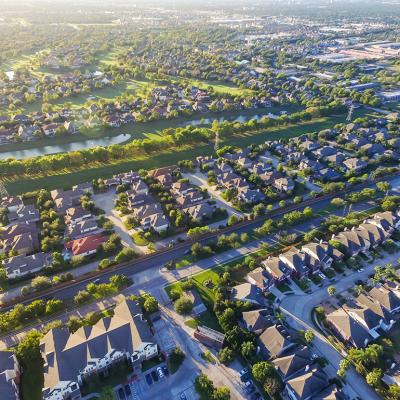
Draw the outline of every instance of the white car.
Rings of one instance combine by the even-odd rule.
[[[158,367],[157,369],[157,373],[160,379],[163,379],[165,376],[163,371],[161,367]]]

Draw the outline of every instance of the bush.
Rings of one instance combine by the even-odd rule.
[[[222,349],[221,349],[218,354],[220,362],[226,365],[230,364],[233,361],[234,357],[233,351],[230,348],[226,347]]]
[[[173,374],[178,370],[180,366],[183,362],[185,358],[185,355],[181,348],[177,347],[172,352],[169,357],[169,369],[171,374]]]
[[[193,308],[193,303],[190,299],[190,298],[184,295],[175,301],[174,308],[176,312],[182,315],[186,315],[190,314]]]

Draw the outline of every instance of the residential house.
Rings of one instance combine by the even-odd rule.
[[[327,242],[319,241],[321,242],[312,242],[302,246],[301,251],[307,254],[323,269],[331,267],[333,261],[339,259],[343,258],[343,254],[341,253]]]
[[[258,338],[258,344],[257,353],[262,357],[266,359],[273,359],[277,357],[281,356],[296,345],[293,341],[292,337],[282,325],[274,325],[264,330],[264,331]]]
[[[258,189],[251,189],[248,187],[243,187],[238,190],[237,198],[241,201],[242,201],[248,204],[253,204],[261,202],[265,200],[265,196],[263,192]]]
[[[265,308],[264,310],[256,310],[246,311],[242,313],[242,318],[239,323],[243,326],[243,328],[256,334],[259,335],[267,328],[272,326],[273,324],[271,317],[268,312]]]
[[[4,253],[8,252],[13,251],[14,254],[19,255],[26,255],[34,253],[39,247],[39,242],[37,234],[29,232],[23,233],[2,241],[2,249]]]
[[[67,399],[80,399],[80,389],[95,376],[101,378],[107,376],[114,365],[126,362],[132,365],[135,371],[140,371],[142,362],[156,357],[159,353],[159,349],[143,316],[140,309],[136,303],[130,300],[125,300],[116,306],[113,317],[106,317],[97,322],[94,326],[86,326],[79,328],[76,332],[71,334],[67,328],[53,328],[41,339],[40,349],[44,363],[44,381],[43,396],[44,400]]]
[[[5,259],[3,262],[3,266],[6,273],[7,279],[14,279],[22,277],[28,275],[33,274],[41,270],[48,265],[48,256],[44,253],[40,252],[29,256],[21,255]]]
[[[149,189],[147,185],[144,181],[140,180],[133,182],[132,185],[131,193],[134,193],[138,195],[148,195],[149,193]]]
[[[143,229],[152,229],[157,232],[160,233],[164,232],[164,231],[168,230],[169,226],[169,222],[166,216],[162,213],[156,213],[145,217],[141,219],[141,225]]]
[[[385,242],[390,238],[390,234],[386,231],[382,229],[374,224],[371,224],[367,222],[360,224],[356,230],[358,234],[366,240],[370,242],[372,248],[376,248],[376,247]]]
[[[194,190],[184,194],[182,194],[176,198],[176,202],[179,208],[187,208],[194,205],[201,203],[204,199],[204,197],[202,193],[196,190]]]
[[[303,370],[308,366],[312,364],[310,351],[305,347],[294,350],[291,354],[274,359],[272,362],[279,375],[283,381],[287,380],[294,376],[298,371]]]
[[[309,400],[320,393],[329,386],[329,381],[327,376],[320,367],[315,367],[311,368],[307,366],[292,377],[286,381],[284,392],[290,400]]]
[[[65,233],[65,237],[69,238],[69,240],[73,240],[81,238],[93,233],[99,231],[100,229],[95,219],[86,219],[71,225],[67,225]]]
[[[39,213],[35,206],[31,205],[23,205],[19,207],[18,207],[16,211],[14,212],[10,212],[9,215],[9,220],[12,221],[18,221],[19,223],[34,222],[38,222],[39,220]]]
[[[260,306],[265,303],[264,299],[262,295],[262,290],[256,286],[252,284],[248,283],[243,283],[233,287],[231,291],[231,297],[230,295],[231,300],[236,301],[250,302],[252,304]]]
[[[332,235],[332,240],[341,244],[341,248],[345,251],[346,255],[351,256],[355,256],[362,252],[367,252],[370,247],[370,242],[362,237],[357,233],[355,229],[347,230],[342,232],[337,235]]]
[[[15,354],[10,351],[0,351],[0,390],[1,400],[20,400],[19,389],[21,371],[19,363]]]
[[[392,314],[396,313],[400,311],[400,290],[396,289],[391,290],[387,287],[379,285],[374,287],[368,292],[368,296],[374,301],[382,305],[388,312]]]
[[[272,184],[272,186],[278,190],[279,192],[286,193],[290,192],[294,190],[295,184],[293,180],[289,178],[285,177],[283,177],[275,180]]]
[[[108,236],[100,234],[90,235],[79,239],[73,240],[65,244],[64,246],[67,251],[74,256],[87,256],[96,253],[102,244],[108,240]]]
[[[183,212],[187,214],[195,220],[200,221],[204,221],[202,220],[207,219],[212,217],[215,210],[215,206],[209,204],[206,202],[205,202],[186,208],[182,209]]]
[[[267,271],[260,267],[258,267],[252,271],[247,274],[245,278],[247,282],[258,287],[259,288],[263,291],[266,291],[271,285],[274,281],[272,280],[267,272]]]
[[[16,197],[5,197],[1,199],[0,208],[6,208],[8,212],[16,212],[20,207],[24,206],[24,204],[22,200],[19,196],[14,196]]]
[[[349,171],[358,171],[363,169],[367,167],[368,163],[358,158],[349,158],[343,161],[343,163],[344,167]]]
[[[387,331],[392,327],[394,323],[392,315],[381,305],[365,295],[362,294],[357,297],[356,301],[350,304],[346,304],[342,307],[349,315],[366,328],[371,336],[375,339],[380,336],[380,329]]]
[[[191,312],[192,316],[197,317],[207,311],[207,309],[198,293],[195,289],[186,292],[186,296],[191,300],[193,305],[192,310]]]
[[[279,255],[279,259],[285,264],[286,264],[293,274],[299,278],[306,276],[310,272],[307,266],[306,253],[302,252],[295,248],[293,248],[288,251]]]
[[[329,322],[331,327],[336,334],[346,342],[352,346],[359,348],[365,347],[372,339],[372,338],[367,329],[354,318],[349,314],[342,308],[341,308],[330,313],[326,316],[327,321]]]
[[[282,282],[289,278],[292,272],[288,266],[278,257],[270,257],[262,261],[262,265],[263,265],[266,271],[274,281],[276,283]]]
[[[87,210],[83,209],[83,207],[79,205],[75,207],[71,207],[66,210],[64,219],[66,224],[70,224],[73,225],[83,221],[91,218],[92,216],[91,212]]]
[[[154,203],[155,201],[154,197],[148,194],[137,194],[137,193],[133,191],[129,191],[128,193],[127,191],[128,201],[128,207],[131,209]]]
[[[16,223],[5,228],[0,234],[2,240],[8,240],[13,238],[18,235],[29,233],[31,233],[33,237],[34,236],[38,237],[38,230],[35,223],[33,222],[25,222],[21,223]]]

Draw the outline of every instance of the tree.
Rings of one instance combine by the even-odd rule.
[[[62,300],[56,299],[51,299],[47,301],[46,306],[46,314],[50,315],[51,314],[55,313],[62,310],[64,306],[64,304]]]
[[[333,198],[331,201],[331,205],[335,207],[343,207],[346,203],[344,199],[340,198]]]
[[[388,390],[387,393],[387,397],[385,397],[389,400],[399,400],[400,398],[400,386],[396,385],[390,385]]]
[[[193,303],[190,298],[185,295],[182,295],[179,299],[175,301],[174,308],[176,312],[182,315],[186,315],[190,313],[192,311],[193,307]]]
[[[74,302],[79,305],[80,305],[88,301],[92,298],[92,296],[88,291],[84,290],[80,291],[74,296]]]
[[[42,334],[36,330],[30,330],[26,335],[18,344],[16,352],[17,356],[27,362],[31,361],[35,359],[41,358],[39,348],[39,344],[42,337]]]
[[[313,341],[314,337],[315,336],[313,331],[311,330],[307,330],[304,335],[304,337],[305,341],[309,344]]]
[[[131,282],[130,278],[129,278],[124,275],[112,275],[109,280],[110,284],[111,284],[117,288],[117,290],[120,290],[124,288],[130,284]]]
[[[373,370],[366,375],[366,380],[369,385],[375,388],[379,387],[381,384],[381,380],[383,375],[383,371],[382,370],[378,368],[374,368]]]
[[[336,292],[336,288],[333,286],[329,286],[327,289],[327,291],[330,296],[334,296]]]
[[[248,359],[253,357],[256,351],[256,348],[252,341],[248,341],[243,343],[242,342],[241,350],[242,356]]]
[[[82,325],[82,319],[74,315],[72,315],[69,319],[67,323],[67,326],[70,332],[73,333],[79,329]]]
[[[273,376],[275,371],[274,366],[269,362],[265,361],[261,361],[253,365],[252,369],[252,373],[255,379],[263,385],[266,380],[266,379]]]
[[[341,378],[345,378],[347,370],[348,370],[350,366],[350,361],[345,358],[341,360],[339,364],[339,368],[337,372],[337,375]]]
[[[169,362],[171,373],[172,374],[177,371],[180,366],[183,362],[185,358],[185,354],[180,347],[176,347],[171,353],[169,357]]]
[[[389,182],[385,181],[379,181],[381,182],[377,182],[376,185],[379,191],[384,192],[388,192],[391,188],[391,184]]]
[[[233,351],[228,347],[224,347],[226,348],[221,349],[218,354],[220,362],[226,365],[230,364],[233,361],[234,357]]]
[[[212,396],[212,400],[229,400],[231,397],[229,388],[225,387],[221,387],[214,389],[214,391]]]
[[[145,298],[143,305],[145,311],[150,314],[158,311],[159,309],[159,304],[155,297],[148,295],[146,295]]]
[[[32,280],[31,285],[35,290],[41,290],[47,288],[51,286],[51,281],[48,277],[42,276],[37,276]]]
[[[212,397],[214,390],[214,386],[212,381],[204,374],[201,374],[195,378],[195,388],[198,393],[202,399],[212,399]]]

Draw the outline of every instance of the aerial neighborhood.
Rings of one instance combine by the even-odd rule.
[[[5,0],[0,9],[0,100],[0,400],[400,400],[400,5],[395,1],[371,0],[226,1],[151,0],[143,2]]]

